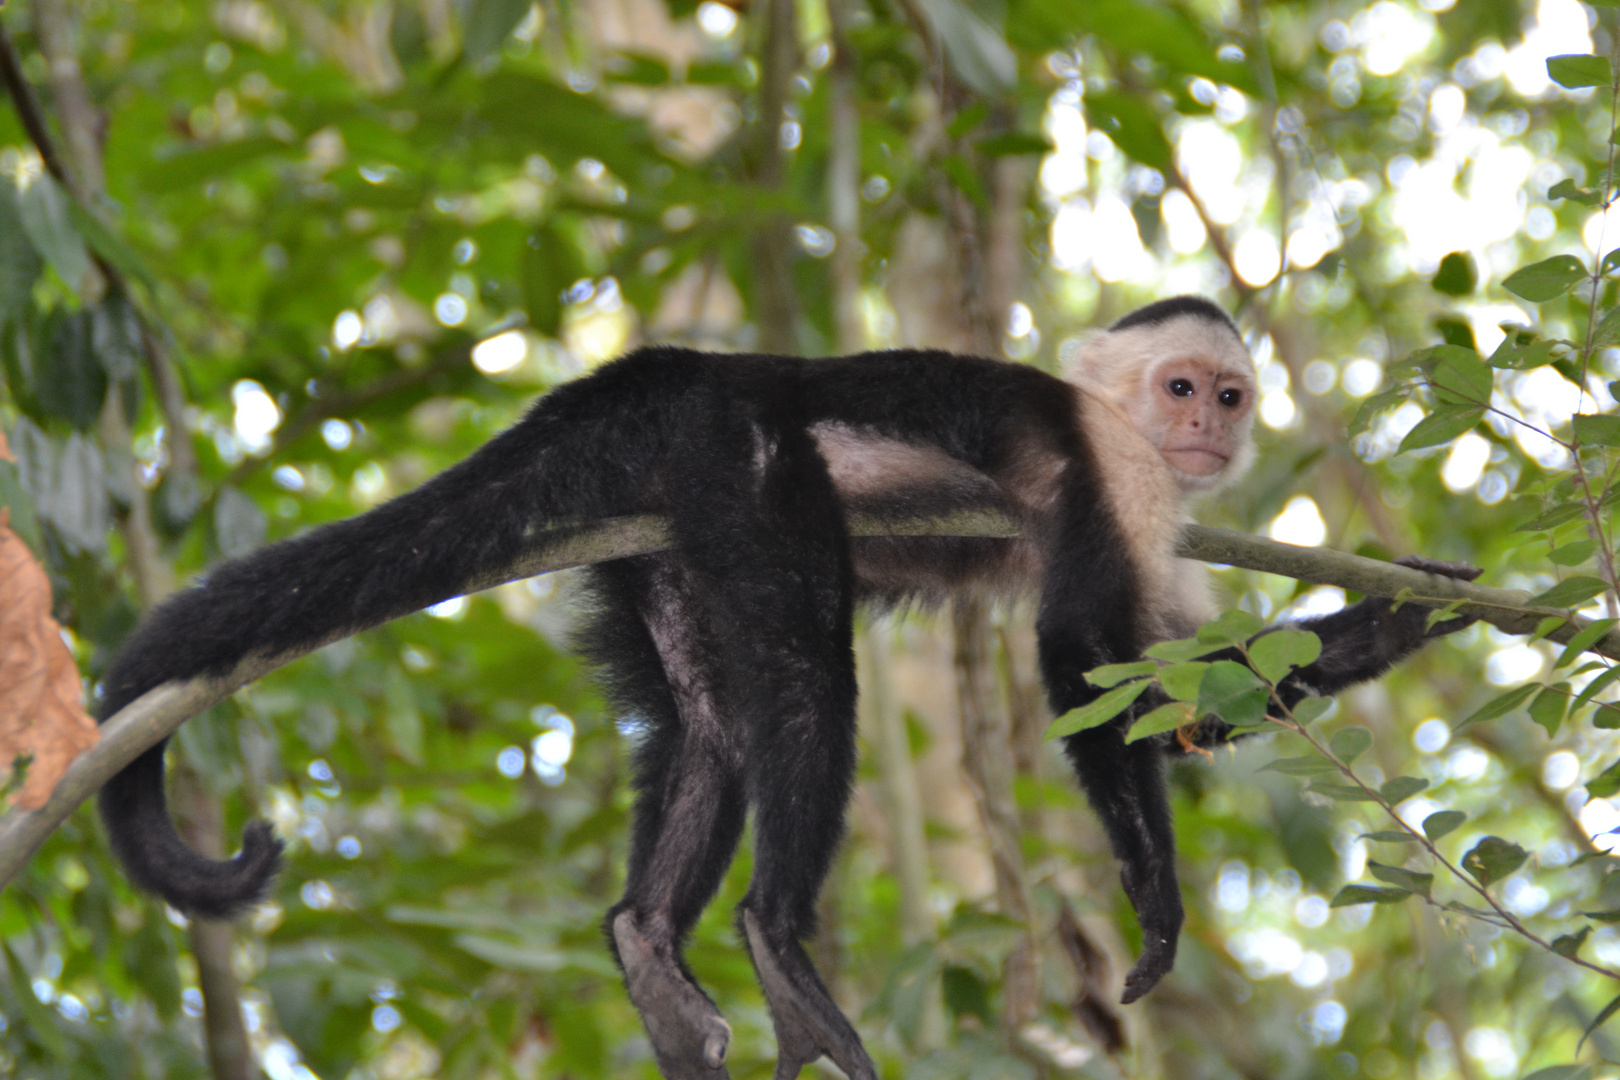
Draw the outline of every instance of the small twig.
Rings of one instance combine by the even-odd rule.
[[[1513,931],[1546,951],[1612,980],[1620,981],[1620,972],[1583,959],[1576,955],[1567,956],[1554,951],[1550,943],[1527,927],[1514,915],[1499,903],[1486,887],[1442,855],[1435,844],[1419,829],[1405,821],[1379,791],[1365,783],[1348,764],[1342,761],[1296,720],[1291,710],[1283,706],[1287,719],[1268,717],[1269,721],[1305,739],[1316,753],[1328,761],[1369,799],[1377,804],[1405,832],[1417,842],[1456,879],[1477,894],[1490,908],[1495,918],[1488,918],[1474,912],[1440,903],[1429,896],[1413,892],[1431,906],[1478,919]]]
[[[0,26],[0,78],[4,83],[25,131],[41,156],[45,169],[59,182],[71,190],[73,186],[70,176],[58,150],[37,96],[23,74],[21,61],[12,39],[3,26]]]

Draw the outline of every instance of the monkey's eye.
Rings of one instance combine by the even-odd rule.
[[[1195,391],[1195,386],[1190,380],[1183,378],[1174,378],[1167,383],[1167,389],[1174,396],[1183,398],[1192,396]]]
[[[1219,400],[1223,406],[1230,408],[1235,408],[1243,401],[1243,393],[1239,390],[1230,388],[1221,391],[1219,395]]]

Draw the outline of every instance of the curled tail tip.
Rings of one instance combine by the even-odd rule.
[[[156,893],[186,916],[221,920],[233,918],[267,897],[281,868],[284,845],[266,821],[253,820],[244,829],[240,853],[228,860],[210,860],[194,854],[182,865],[147,862],[138,869],[130,864],[131,875],[138,883]]]

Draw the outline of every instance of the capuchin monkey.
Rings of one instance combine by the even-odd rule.
[[[856,603],[935,602],[963,592],[1024,593],[1036,599],[1040,670],[1055,715],[1094,699],[1088,669],[1138,658],[1149,643],[1188,635],[1213,615],[1203,566],[1175,555],[1187,499],[1234,481],[1250,465],[1256,385],[1252,361],[1229,317],[1210,300],[1187,296],[1151,303],[1090,338],[1062,379],[1016,363],[908,349],[817,361],[647,346],[543,397],[521,422],[423,486],[370,511],[222,564],[156,609],[131,637],[104,680],[103,719],[166,681],[225,673],[245,657],[306,648],[451,598],[534,547],[546,527],[629,514],[663,514],[671,522],[671,549],[597,565],[582,648],[601,668],[612,706],[642,723],[634,755],[636,800],[626,890],[604,927],[663,1074],[672,1080],[724,1077],[730,1028],[684,964],[682,944],[720,885],[751,810],[755,829],[754,873],[737,921],[775,1023],[781,1080],[825,1054],[855,1080],[877,1078],[854,1027],[840,1014],[800,943],[812,932],[816,898],[841,837],[856,764],[856,679],[852,640]],[[1124,1001],[1139,999],[1171,968],[1183,918],[1162,760],[1188,737],[1123,740],[1131,719],[1154,705],[1146,698],[1118,721],[1068,737],[1064,748],[1106,830],[1144,934],[1143,954],[1125,980]],[[99,804],[114,848],[135,881],[191,915],[225,918],[266,895],[282,848],[263,821],[249,825],[236,858],[213,862],[185,846],[166,812],[161,744],[107,783]],[[1426,639],[1424,608],[1372,599],[1302,625],[1323,637],[1322,656],[1283,684],[1285,702],[1376,677]],[[966,510],[999,510],[1020,525],[1020,538],[849,536],[850,516],[913,517]],[[1193,736],[1208,744],[1230,731],[1211,718]],[[1467,577],[1467,568],[1417,559],[1423,569]]]

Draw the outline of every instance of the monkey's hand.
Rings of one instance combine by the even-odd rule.
[[[1130,1004],[1150,991],[1174,966],[1179,935],[1184,916],[1178,887],[1172,869],[1127,861],[1122,865],[1121,876],[1122,884],[1137,913],[1143,939],[1141,955],[1126,976],[1121,1004]]]
[[[1464,581],[1473,581],[1483,573],[1482,569],[1469,564],[1432,559],[1417,555],[1409,555],[1396,558],[1394,564]],[[1467,627],[1477,620],[1472,616],[1456,616],[1440,622],[1425,631],[1424,637],[1431,638],[1445,636]],[[1432,609],[1425,605],[1410,605],[1418,610],[1426,612]]]

